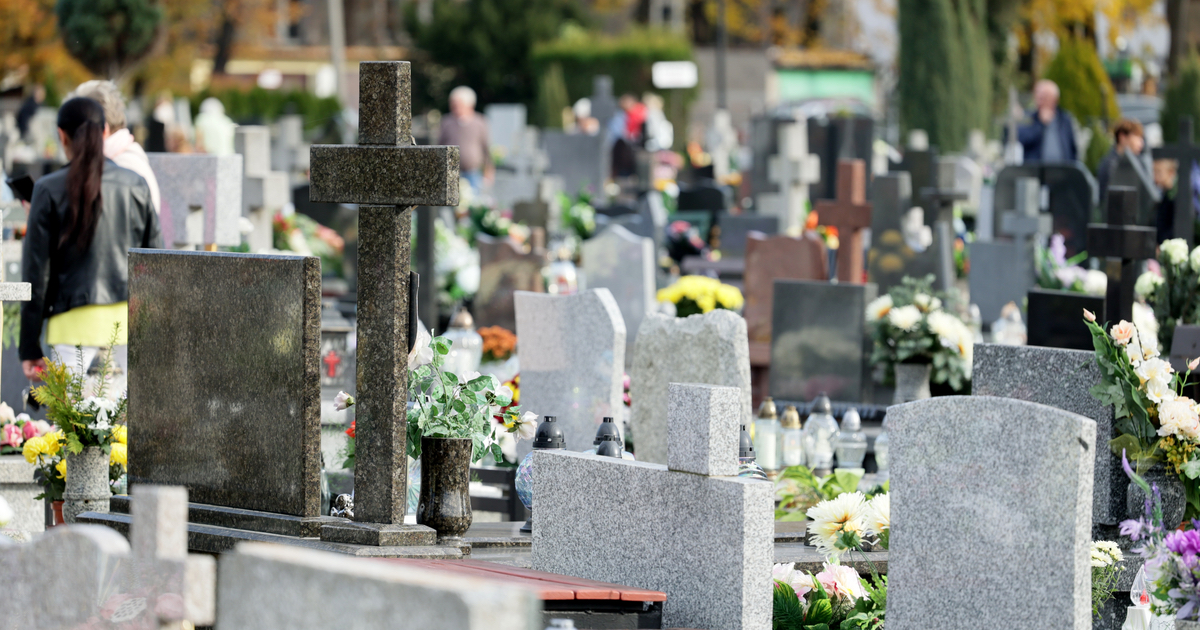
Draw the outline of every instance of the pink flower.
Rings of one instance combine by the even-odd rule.
[[[27,421],[22,428],[22,430],[24,439],[27,440],[44,434],[39,429],[39,427],[32,421]]]
[[[15,424],[5,424],[0,430],[0,445],[6,445],[14,447],[19,447],[23,444],[24,440],[22,429]]]
[[[1090,322],[1095,322],[1096,320],[1095,314],[1090,311],[1086,309],[1083,309],[1085,319]]]
[[[1135,331],[1133,324],[1122,319],[1118,324],[1111,327],[1110,334],[1118,345],[1126,345],[1133,338]]]

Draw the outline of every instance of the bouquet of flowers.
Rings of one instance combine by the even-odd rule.
[[[1093,614],[1096,618],[1100,618],[1102,606],[1111,598],[1117,584],[1117,579],[1120,572],[1119,564],[1123,559],[1123,554],[1117,543],[1109,541],[1093,541],[1091,545],[1092,591]]]
[[[1045,289],[1062,290],[1101,296],[1106,295],[1107,285],[1107,275],[1099,270],[1086,270],[1078,264],[1088,259],[1087,252],[1082,252],[1068,259],[1066,255],[1065,238],[1060,234],[1055,234],[1051,237],[1049,247],[1038,246],[1035,254],[1038,286]]]
[[[718,308],[739,311],[744,304],[744,299],[740,291],[736,287],[724,284],[713,278],[692,275],[682,277],[675,283],[657,292],[657,301],[662,302],[670,302],[675,305],[677,317],[685,317],[696,314],[707,313]]]
[[[559,202],[562,207],[564,228],[568,228],[581,240],[585,240],[594,235],[596,228],[595,216],[596,212],[593,205],[591,192],[583,189],[574,199],[563,193],[559,192]]]
[[[1168,239],[1161,244],[1157,261],[1157,272],[1153,267],[1139,277],[1135,283],[1135,294],[1152,307],[1159,326],[1159,335],[1163,348],[1170,349],[1176,324],[1200,324],[1200,246],[1190,251],[1184,239]]]
[[[944,309],[943,299],[931,289],[933,276],[921,280],[905,277],[901,286],[893,287],[888,294],[873,300],[867,307],[866,317],[874,343],[871,364],[884,366],[884,382],[893,382],[895,365],[902,363],[932,364],[932,383],[947,383],[955,390],[962,390],[971,377],[974,335],[959,317]]]
[[[85,447],[98,446],[110,454],[113,445],[120,443],[119,437],[124,435],[124,424],[128,400],[125,393],[117,394],[108,389],[113,367],[110,353],[106,353],[99,375],[95,378],[88,378],[83,361],[83,352],[77,352],[78,362],[74,369],[62,361],[46,361],[46,368],[41,374],[42,386],[33,389],[32,394],[36,401],[47,408],[47,416],[61,431],[66,451],[71,454],[81,453]]]
[[[471,247],[467,240],[444,225],[441,221],[435,220],[435,238],[434,242],[435,262],[435,274],[439,305],[450,308],[464,300],[472,298],[479,288],[481,270],[478,250]]]
[[[24,413],[15,416],[11,407],[4,403],[0,402],[0,455],[21,453],[23,443],[27,440],[44,435],[50,432],[51,428],[48,422],[41,420],[31,420],[29,415]]]
[[[517,343],[517,338],[515,334],[500,326],[483,327],[477,331],[483,340],[483,347],[482,362],[500,362],[507,361],[515,351]]]
[[[277,250],[290,251],[305,255],[314,255],[321,258],[323,271],[340,276],[343,270],[344,256],[344,239],[334,230],[321,224],[304,214],[294,213],[285,216],[281,211],[273,217],[273,245]]]
[[[1132,323],[1122,320],[1107,332],[1096,322],[1094,313],[1084,310],[1084,320],[1092,334],[1096,361],[1101,373],[1101,380],[1089,393],[1103,404],[1114,406],[1115,427],[1120,435],[1109,442],[1111,449],[1133,459],[1141,472],[1165,459],[1168,471],[1178,475],[1186,491],[1189,514],[1200,514],[1200,453],[1196,448],[1200,443],[1200,405],[1182,394],[1192,370],[1200,365],[1200,358],[1192,360],[1185,375],[1176,374],[1169,362],[1160,358],[1156,347],[1144,344],[1139,331]]]
[[[34,499],[62,500],[67,471],[65,456],[61,448],[67,443],[65,434],[61,429],[25,440],[22,453],[28,463],[36,465],[39,479],[45,491]],[[109,449],[109,478],[115,495],[120,489],[117,484],[124,474],[127,466],[127,429],[125,425],[117,425],[113,431],[113,441]]]

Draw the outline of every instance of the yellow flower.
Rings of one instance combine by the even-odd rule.
[[[713,310],[716,306],[716,298],[711,294],[706,293],[694,299],[703,313],[707,313]]]
[[[721,284],[717,289],[716,294],[717,300],[727,309],[735,310],[741,307],[744,303],[744,299],[740,291],[734,286]]]
[[[31,438],[24,443],[22,453],[27,462],[31,464],[35,463],[38,456],[47,452],[46,440],[41,436]]]
[[[64,458],[59,461],[55,468],[58,472],[60,478],[65,480],[67,473],[67,468],[66,459]]]
[[[43,436],[46,446],[45,454],[49,456],[57,455],[60,452],[62,444],[66,442],[65,434],[61,429]]]
[[[115,441],[123,445],[127,445],[127,425],[117,425],[113,430],[112,436]]]
[[[115,443],[111,445],[110,456],[110,464],[118,464],[123,467],[127,467],[127,445],[123,443]]]

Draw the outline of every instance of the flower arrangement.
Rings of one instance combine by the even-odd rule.
[[[931,289],[933,275],[920,280],[905,276],[902,285],[892,288],[889,293],[874,300],[867,306],[866,317],[874,343],[871,364],[884,366],[884,383],[893,382],[895,365],[903,363],[932,364],[932,383],[948,383],[956,392],[964,389],[971,376],[974,337],[972,332],[959,317],[944,309],[944,300]]]
[[[1124,559],[1123,555],[1117,543],[1109,541],[1092,541],[1090,554],[1092,571],[1092,604],[1093,616],[1100,618],[1100,610],[1111,596],[1117,585],[1117,579],[1121,570],[1118,564]]]
[[[563,213],[563,219],[564,228],[572,230],[579,240],[585,240],[594,235],[596,229],[595,210],[590,192],[582,189],[573,199],[564,193],[559,192],[559,200]]]
[[[829,226],[819,225],[819,215],[817,211],[810,209],[806,215],[805,230],[814,232],[821,238],[828,250],[836,250],[840,248],[839,232],[837,228],[833,226]]]
[[[1136,280],[1134,289],[1137,296],[1144,299],[1152,307],[1159,326],[1159,335],[1163,348],[1170,349],[1175,327],[1180,324],[1200,324],[1200,246],[1190,251],[1184,239],[1168,239],[1161,244],[1157,260],[1157,271],[1152,268]]]
[[[435,256],[435,280],[438,291],[438,304],[449,309],[462,301],[473,297],[479,288],[481,270],[478,250],[471,247],[467,240],[444,225],[442,221],[435,220],[434,252]]]
[[[855,492],[862,478],[861,473],[838,469],[822,479],[816,477],[808,467],[801,465],[788,467],[781,471],[775,482],[775,496],[777,503],[775,520],[780,521],[792,521],[797,522],[807,520],[807,511],[822,501],[835,499],[844,494]],[[869,498],[878,492],[872,492],[867,494]],[[876,488],[883,493],[887,491],[881,488]]]
[[[500,326],[483,327],[477,331],[483,340],[482,362],[500,362],[507,361],[515,352],[517,344],[517,338],[515,334]]]
[[[1070,291],[1092,295],[1105,296],[1107,288],[1107,276],[1103,271],[1085,269],[1078,264],[1088,259],[1087,252],[1082,252],[1068,259],[1066,255],[1065,238],[1060,234],[1051,235],[1049,247],[1039,245],[1035,253],[1038,286],[1045,289]]]
[[[65,455],[61,449],[66,443],[66,435],[61,429],[25,440],[22,453],[27,462],[35,465],[45,492],[34,498],[39,500],[44,498],[53,501],[61,500],[65,485],[67,471]],[[113,441],[109,449],[109,478],[115,494],[117,490],[117,483],[125,472],[127,467],[127,429],[125,425],[117,425],[113,431]]]
[[[1122,320],[1107,332],[1096,322],[1094,313],[1084,310],[1084,320],[1092,335],[1095,350],[1094,355],[1101,374],[1101,382],[1091,389],[1091,395],[1103,404],[1114,406],[1115,427],[1120,435],[1109,442],[1111,450],[1125,454],[1136,462],[1140,472],[1165,460],[1168,471],[1178,475],[1186,490],[1189,515],[1200,514],[1200,453],[1195,447],[1200,443],[1200,405],[1182,394],[1192,370],[1200,365],[1200,357],[1189,363],[1187,372],[1181,375],[1175,372],[1169,362],[1160,358],[1157,348],[1143,343],[1141,333],[1132,323]]]
[[[662,302],[669,302],[675,305],[677,317],[685,317],[696,314],[707,313],[719,308],[737,311],[744,305],[744,299],[740,291],[734,286],[723,284],[718,280],[703,276],[690,275],[682,277],[672,285],[657,292],[657,301]]]
[[[15,416],[11,407],[4,403],[0,402],[0,455],[21,453],[23,443],[27,440],[44,435],[50,432],[51,428],[48,422],[41,420],[31,420],[30,415],[23,413]]]
[[[511,211],[503,212],[489,205],[476,204],[469,206],[467,212],[467,217],[469,221],[467,225],[467,238],[473,244],[480,233],[497,238],[510,238],[522,243],[527,241],[530,235],[530,229],[524,224],[513,222],[511,216]]]
[[[323,271],[341,276],[344,260],[344,239],[334,230],[319,223],[310,217],[300,213],[284,214],[280,212],[273,217],[273,245],[277,250],[291,251],[301,254],[321,257]]]
[[[41,374],[42,386],[33,389],[32,394],[36,401],[47,408],[47,416],[62,433],[64,449],[71,454],[81,453],[85,447],[97,446],[110,453],[113,444],[119,443],[119,436],[124,435],[124,423],[128,400],[126,395],[108,391],[113,366],[110,354],[106,353],[98,378],[92,379],[87,378],[82,352],[77,352],[78,362],[74,369],[62,361],[47,361],[45,370]],[[114,331],[113,342],[118,332]]]
[[[666,239],[666,247],[670,259],[678,264],[686,257],[703,255],[707,250],[707,244],[701,236],[698,229],[687,221],[675,220],[668,225]]]

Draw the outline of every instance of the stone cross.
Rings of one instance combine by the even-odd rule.
[[[844,159],[838,162],[837,199],[833,201],[825,200],[819,201],[813,209],[818,213],[821,224],[838,228],[840,244],[837,255],[837,277],[840,282],[863,283],[863,261],[862,230],[871,226],[872,205],[865,200],[866,174],[864,161],[857,159],[848,160]]]
[[[1121,320],[1132,321],[1133,290],[1137,275],[1136,264],[1142,260],[1154,257],[1157,244],[1155,227],[1136,226],[1138,207],[1137,191],[1131,187],[1110,186],[1107,197],[1107,223],[1089,224],[1087,234],[1087,249],[1090,255],[1109,258],[1105,263],[1108,282],[1106,301],[1106,316],[1114,323]]]
[[[240,223],[242,208],[243,157],[239,155],[220,156],[195,154],[147,153],[149,164],[160,184],[160,214],[164,243],[169,247],[188,249],[199,247],[214,251],[217,246],[236,246],[241,244]]]
[[[235,150],[243,156],[244,172],[242,188],[243,214],[251,223],[253,228],[248,237],[249,250],[255,252],[270,249],[273,244],[273,215],[291,201],[291,191],[287,173],[271,171],[271,154],[270,129],[266,126],[238,126],[235,131]]]
[[[1194,240],[1194,222],[1196,217],[1194,197],[1196,193],[1192,184],[1192,170],[1196,164],[1200,162],[1200,145],[1193,144],[1193,119],[1189,116],[1180,117],[1178,140],[1176,144],[1152,149],[1153,159],[1172,159],[1177,161],[1176,190],[1173,230],[1173,238],[1185,238],[1191,248]]]
[[[359,145],[315,145],[311,147],[311,199],[318,202],[359,203],[359,306],[357,360],[362,376],[358,381],[357,446],[355,521],[387,525],[402,524],[406,510],[407,464],[406,451],[407,355],[410,349],[410,248],[411,210],[412,206],[456,206],[459,201],[459,148],[452,146],[414,146],[412,141],[410,106],[411,71],[409,62],[364,62],[360,64],[360,112]]]
[[[132,488],[133,516],[129,542],[113,529],[94,525],[70,525],[53,528],[30,544],[4,546],[0,537],[0,582],[9,587],[8,595],[26,604],[6,608],[5,621],[15,628],[51,628],[82,627],[99,619],[117,625],[178,629],[185,620],[197,625],[213,624],[216,562],[212,556],[187,554],[187,491],[181,487],[140,485]],[[54,591],[70,593],[70,597],[45,599],[39,595]],[[47,562],[47,558],[69,559],[69,561]]]
[[[560,450],[534,450],[532,563],[536,570],[666,592],[661,626],[758,630],[770,628],[773,508],[771,483],[736,476],[739,428],[743,423],[741,393],[737,388],[671,382],[665,411],[669,454],[666,466]],[[621,544],[612,544],[611,532],[621,532]]]
[[[737,148],[737,134],[732,124],[730,113],[726,110],[718,109],[714,114],[712,124],[708,131],[706,141],[708,145],[708,150],[712,158],[713,172],[713,178],[718,182],[723,181],[730,173],[729,161],[732,154]]]
[[[1003,212],[1001,216],[1001,233],[1014,238],[1017,260],[1021,266],[1023,274],[1029,275],[1032,280],[1034,262],[1030,247],[1032,239],[1050,234],[1053,228],[1053,217],[1049,214],[1040,212],[1039,202],[1040,194],[1040,182],[1035,178],[1019,178],[1017,182],[1017,205],[1015,210]]]
[[[781,122],[778,131],[778,153],[768,159],[768,178],[779,187],[779,193],[767,193],[760,195],[764,206],[763,213],[779,216],[781,233],[796,235],[803,229],[804,214],[809,200],[809,185],[820,181],[820,157],[808,152],[807,125],[805,121]]]

